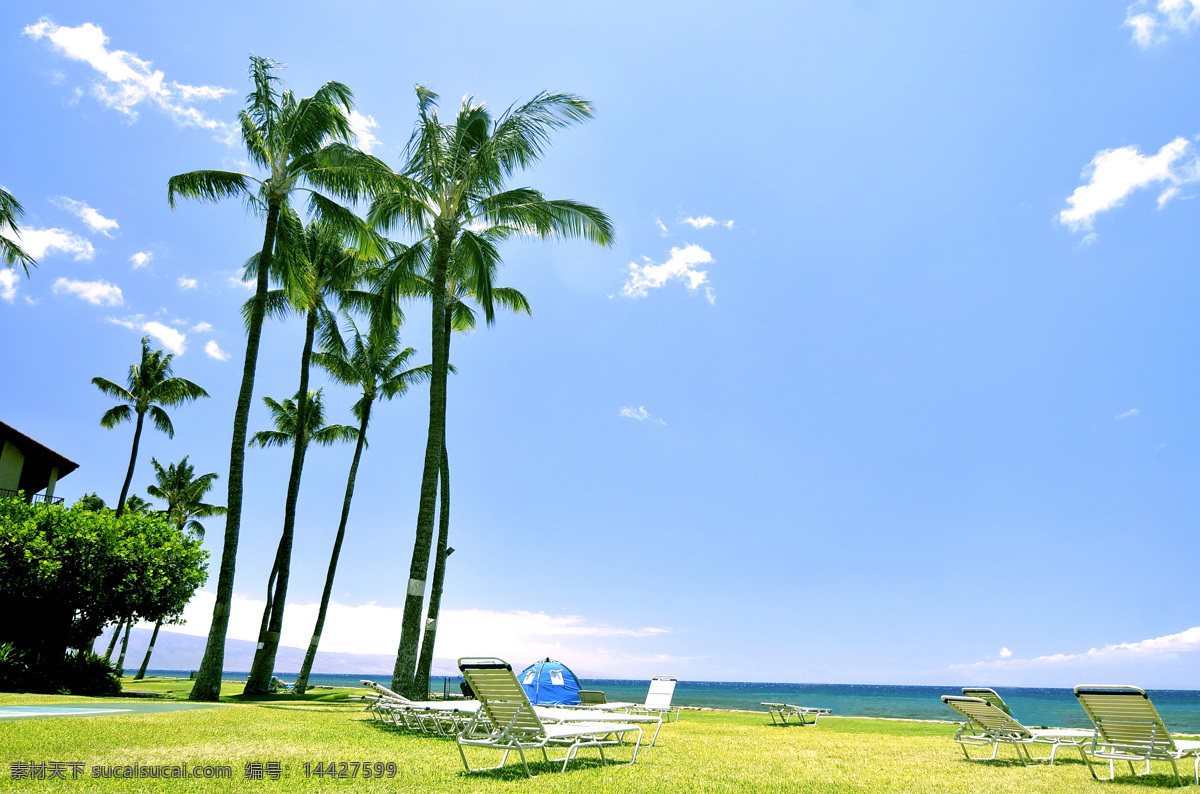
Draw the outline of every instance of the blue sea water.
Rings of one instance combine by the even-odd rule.
[[[836,715],[956,721],[959,715],[939,701],[942,694],[960,694],[960,688],[948,686],[855,685],[679,681],[673,699],[676,705],[762,711],[761,702],[778,701],[804,706],[830,708]],[[1091,724],[1070,689],[994,687],[1009,705],[1017,719],[1029,727],[1046,726],[1092,728]],[[1200,733],[1200,690],[1149,690],[1149,694],[1168,728],[1174,732]],[[648,681],[587,679],[583,681],[585,688],[604,690],[609,701],[643,702],[648,688]],[[362,678],[388,683],[388,676],[312,674],[310,684],[332,686],[359,686]],[[431,691],[458,693],[459,677],[431,677]],[[153,675],[188,676],[184,671],[149,671]],[[244,679],[245,673],[226,672],[224,678],[231,680]],[[282,672],[281,677],[289,681],[295,677]]]

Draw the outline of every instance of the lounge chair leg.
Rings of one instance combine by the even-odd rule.
[[[536,777],[529,769],[525,755],[522,748],[518,742],[517,747],[524,768],[529,778],[533,778]],[[507,757],[508,752],[506,749],[505,758]]]

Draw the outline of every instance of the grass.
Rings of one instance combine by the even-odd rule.
[[[955,726],[944,723],[846,718],[822,719],[818,726],[773,727],[765,713],[706,711],[685,711],[680,723],[665,725],[656,748],[643,748],[634,766],[601,766],[594,751],[587,751],[561,775],[541,763],[533,767],[539,778],[528,781],[517,765],[495,774],[465,775],[454,739],[410,734],[378,725],[348,695],[355,690],[320,690],[305,696],[284,695],[244,702],[234,684],[222,690],[227,707],[124,716],[46,718],[0,721],[0,790],[23,788],[120,791],[140,791],[155,787],[155,781],[90,778],[92,765],[159,764],[232,765],[233,780],[157,781],[157,788],[196,791],[254,790],[289,791],[329,790],[431,792],[624,792],[628,791],[787,792],[1044,792],[1105,791],[1101,784],[1094,782],[1080,759],[1063,750],[1055,767],[1026,767],[1016,762],[1011,748],[1003,748],[997,762],[967,762],[951,739]],[[395,762],[399,773],[392,779],[305,779],[304,764],[330,760]],[[11,780],[9,764],[14,761],[83,761],[87,778],[55,782]],[[106,705],[113,700],[62,696],[2,694],[0,706],[37,703]],[[173,679],[148,679],[128,688],[170,699],[184,699],[190,682]],[[1150,778],[1119,778],[1115,785],[1124,791],[1173,786],[1168,766],[1159,764]],[[246,762],[281,761],[287,777],[278,781],[243,780]],[[472,755],[472,764],[496,764],[499,754]]]

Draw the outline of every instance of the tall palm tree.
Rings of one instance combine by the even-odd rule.
[[[279,548],[269,580],[274,583],[275,593],[268,597],[262,623],[264,627],[249,674],[245,690],[246,694],[266,694],[269,690],[286,601],[297,502],[307,445],[301,434],[307,431],[307,396],[313,343],[318,325],[336,325],[334,309],[368,305],[373,299],[372,294],[356,289],[363,276],[364,260],[357,252],[345,246],[342,231],[329,221],[315,220],[295,236],[280,240],[279,271],[285,288],[268,293],[268,313],[281,314],[296,310],[307,318],[300,367],[300,381],[296,402],[297,420],[294,424],[298,435],[293,441],[293,456]]]
[[[9,268],[14,267],[17,263],[22,266],[26,275],[29,276],[29,268],[38,264],[29,254],[24,251],[16,241],[21,235],[16,221],[24,212],[22,205],[6,190],[0,187],[0,257]]]
[[[293,215],[283,211],[305,193],[311,213],[357,227],[355,216],[328,196],[355,201],[365,189],[378,184],[387,172],[386,165],[346,144],[352,134],[347,114],[354,108],[351,89],[338,82],[326,82],[312,96],[298,99],[281,85],[275,61],[251,55],[250,71],[253,87],[244,110],[239,113],[240,129],[249,160],[266,173],[262,178],[232,171],[202,170],[173,176],[168,183],[168,202],[173,209],[177,197],[211,201],[240,197],[265,216],[264,240],[258,259],[256,289],[249,320],[242,379],[233,421],[227,501],[228,510],[216,598],[208,640],[191,699],[215,701],[219,696],[240,529],[246,435],[274,247],[281,220],[285,225]]]
[[[127,388],[101,377],[92,378],[92,383],[104,394],[123,402],[110,409],[101,417],[100,424],[108,430],[136,415],[136,424],[130,460],[116,509],[116,516],[122,516],[126,505],[126,499],[134,472],[145,417],[148,412],[157,429],[173,438],[174,432],[170,418],[161,406],[174,406],[210,395],[203,389],[189,380],[172,376],[171,362],[174,356],[161,350],[151,350],[149,336],[141,339],[142,351],[140,364],[131,365],[127,378]]]
[[[509,227],[514,234],[564,238],[583,238],[604,246],[611,243],[613,232],[610,219],[599,209],[570,200],[547,200],[537,189],[507,187],[512,176],[541,157],[554,130],[591,118],[592,110],[588,101],[572,95],[542,93],[493,119],[486,106],[465,97],[454,123],[442,124],[436,113],[437,94],[417,85],[418,119],[407,149],[404,171],[394,177],[392,188],[375,195],[369,217],[378,229],[405,227],[419,234],[419,240],[394,261],[392,277],[384,287],[398,295],[400,282],[427,256],[432,308],[430,411],[417,523],[399,645],[392,680],[393,689],[417,697],[414,686],[423,607],[444,438],[447,372],[445,314],[445,288],[450,259],[457,246],[462,246],[464,256],[485,256],[486,241],[474,229],[477,224]]]
[[[249,446],[268,447],[285,447],[291,445],[302,450],[312,442],[325,447],[337,442],[354,440],[358,431],[353,426],[325,424],[325,412],[321,389],[307,393],[307,407],[301,427],[299,400],[287,399],[280,403],[269,397],[263,398],[271,414],[275,429],[260,431],[253,435]],[[285,526],[285,532],[281,538],[267,590],[267,600],[260,627],[259,644],[270,644],[266,651],[261,645],[256,652],[244,693],[249,694],[264,694],[267,690],[282,628],[283,609],[275,609],[276,602],[282,602],[286,597],[288,570],[281,562],[290,558],[293,537],[290,526]],[[288,492],[288,511],[293,521],[301,471],[293,465]],[[265,666],[265,682],[262,671]]]
[[[477,230],[483,242],[490,244],[474,252],[464,247],[456,246],[447,274],[445,316],[443,322],[446,336],[445,359],[449,371],[450,346],[453,331],[463,332],[473,330],[476,325],[476,313],[469,305],[473,301],[488,315],[494,317],[495,306],[499,305],[516,313],[531,314],[529,302],[521,292],[512,288],[494,286],[493,281],[500,260],[494,244],[510,235],[513,231],[507,226],[494,226]],[[439,472],[439,512],[437,541],[434,551],[434,569],[424,631],[422,636],[414,687],[416,692],[427,692],[435,645],[447,557],[455,551],[448,546],[450,514],[450,493],[448,447],[443,438],[442,460]],[[426,293],[431,285],[429,279],[414,279],[407,288],[414,296]]]
[[[367,429],[375,399],[388,400],[403,395],[410,386],[428,378],[429,367],[405,368],[414,351],[411,347],[399,350],[399,336],[395,326],[388,324],[373,325],[366,337],[350,319],[348,329],[352,336],[348,347],[335,323],[324,328],[322,351],[314,355],[314,362],[329,373],[336,382],[360,388],[363,394],[351,409],[359,422],[358,439],[348,475],[342,511],[335,538],[314,630],[300,673],[294,685],[294,691],[301,694],[307,689],[308,680],[322,634],[347,524],[361,455],[367,444]]]
[[[215,472],[195,476],[193,467],[186,456],[177,464],[171,463],[164,469],[156,459],[152,458],[156,482],[146,487],[148,494],[166,503],[166,517],[182,532],[190,532],[202,540],[206,531],[203,524],[196,519],[222,515],[226,512],[224,507],[205,503],[203,499],[219,477]],[[142,680],[148,667],[164,617],[158,618],[142,663],[134,680]]]

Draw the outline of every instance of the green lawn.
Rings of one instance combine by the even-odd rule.
[[[516,766],[501,773],[465,775],[454,739],[410,734],[375,724],[357,702],[346,700],[349,690],[317,690],[310,699],[286,695],[252,702],[240,702],[235,684],[226,688],[223,708],[121,716],[44,718],[0,721],[0,789],[139,791],[154,788],[194,791],[263,790],[282,791],[335,790],[407,792],[606,791],[771,791],[1038,792],[1105,791],[1104,784],[1094,782],[1078,757],[1064,751],[1056,767],[1025,767],[1015,762],[1011,748],[1002,748],[1000,762],[967,762],[951,739],[953,724],[845,718],[823,719],[818,726],[774,728],[765,713],[685,711],[681,722],[664,726],[657,747],[643,748],[634,766],[600,766],[593,750],[560,775],[539,763],[537,780],[528,781]],[[166,781],[90,779],[92,765],[183,764],[193,767],[205,764],[232,766],[233,780]],[[304,764],[324,761],[395,762],[398,771],[394,779],[305,779]],[[87,777],[63,782],[11,780],[11,762],[82,761]],[[0,706],[38,703],[108,705],[113,700],[58,696],[0,694]],[[126,688],[155,692],[174,700],[185,696],[189,682],[155,678]],[[246,762],[281,762],[287,777],[278,781],[243,780]],[[1134,791],[1172,785],[1168,765],[1158,765],[1154,776],[1137,780]],[[1130,791],[1128,777],[1119,780],[1120,791]],[[496,763],[481,755],[477,763]]]

